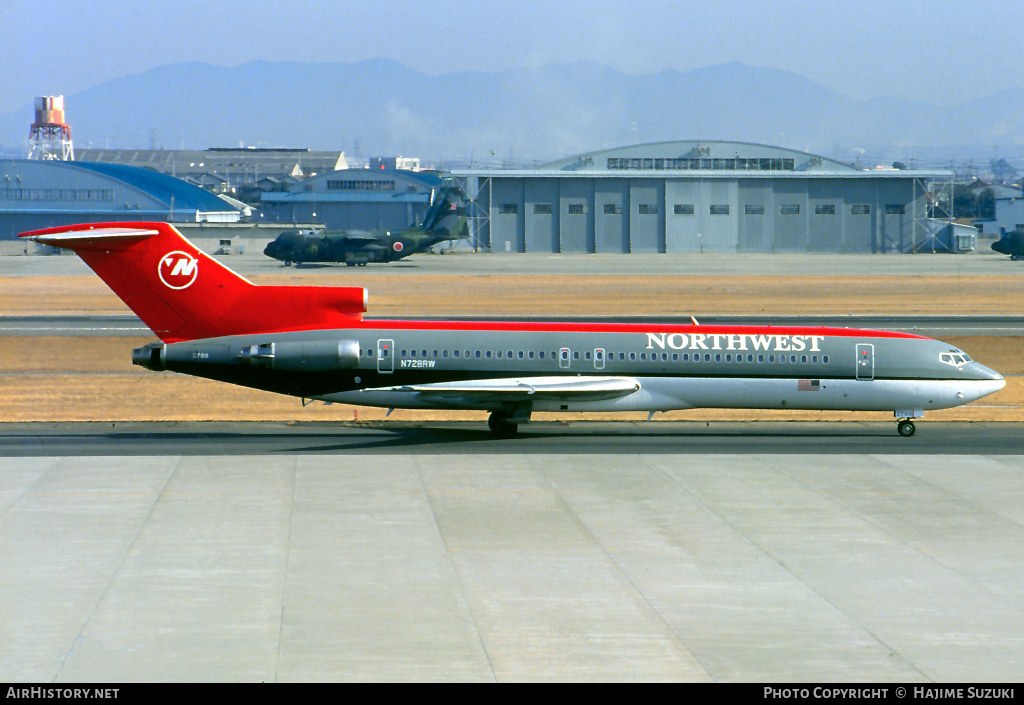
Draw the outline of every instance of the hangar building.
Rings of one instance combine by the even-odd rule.
[[[421,221],[429,207],[433,191],[441,186],[441,178],[433,172],[415,172],[403,169],[348,169],[333,171],[303,180],[290,186],[286,192],[264,192],[261,197],[261,223],[317,223],[331,231],[351,229],[386,230],[405,228]]]
[[[311,151],[307,149],[250,148],[212,148],[205,150],[171,150],[77,149],[77,158],[81,160],[122,164],[147,168],[204,186],[229,189],[257,183],[264,178],[302,177],[347,168],[348,164],[342,151]]]
[[[0,161],[0,239],[14,239],[20,232],[83,222],[157,220],[171,222],[231,223],[240,221],[241,211],[211,193],[181,180],[147,169],[123,165],[75,161],[8,159]]]
[[[911,252],[936,235],[926,222],[932,181],[950,182],[954,173],[945,170],[861,169],[819,156],[779,147],[728,141],[680,141],[637,145],[588,153],[529,170],[456,170],[452,174],[462,182],[476,209],[476,247],[493,252],[663,253],[682,252],[826,252],[847,253]]]

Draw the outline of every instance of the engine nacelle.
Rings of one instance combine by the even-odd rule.
[[[314,341],[278,341],[243,347],[237,358],[243,363],[277,370],[296,371],[328,371],[356,367],[359,361],[360,346],[357,340],[318,340]]]
[[[361,348],[357,340],[274,341],[249,345],[220,339],[214,340],[188,341],[170,344],[152,343],[133,351],[133,363],[154,371],[172,370],[183,364],[207,364],[230,365],[238,364],[284,371],[329,371],[357,367]]]

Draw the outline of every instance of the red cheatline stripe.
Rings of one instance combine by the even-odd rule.
[[[891,331],[846,328],[797,326],[770,326],[678,325],[654,323],[574,323],[506,321],[448,321],[382,320],[371,320],[354,321],[348,329],[423,331],[468,331],[598,333],[664,333],[738,335],[811,335],[837,337],[928,339],[927,336]],[[261,332],[266,333],[317,329],[304,326],[299,328],[287,328]]]

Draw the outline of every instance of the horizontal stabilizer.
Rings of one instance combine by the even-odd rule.
[[[116,239],[139,239],[159,235],[159,230],[138,228],[140,229],[111,227],[99,229],[79,230],[38,231],[24,234],[21,236],[33,240],[41,244],[70,249],[87,246],[92,243],[98,245]]]

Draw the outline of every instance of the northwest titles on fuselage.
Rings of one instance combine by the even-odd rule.
[[[807,351],[812,352],[820,352],[820,344],[826,337],[822,335],[771,335],[712,333],[656,333],[648,332],[646,349],[699,350],[717,350],[740,351],[754,350],[797,352]]]

